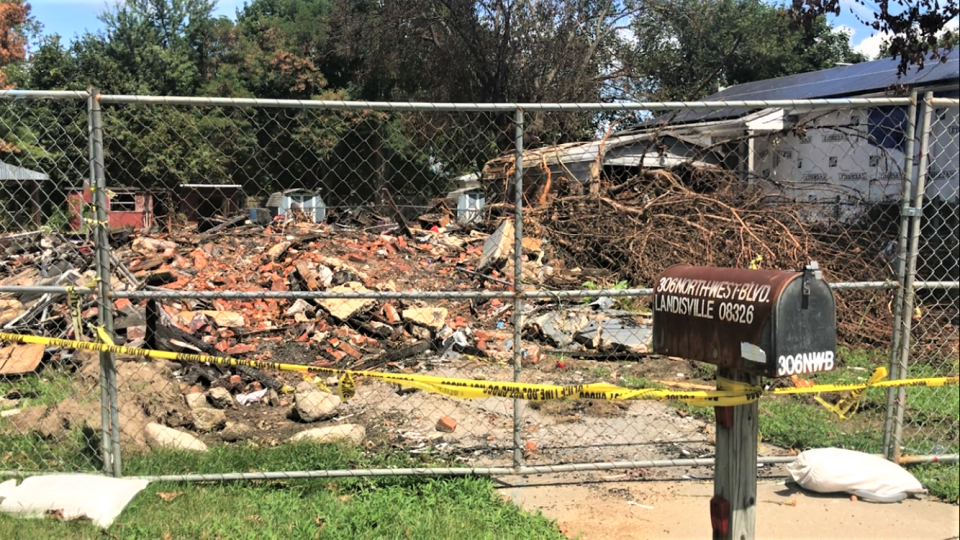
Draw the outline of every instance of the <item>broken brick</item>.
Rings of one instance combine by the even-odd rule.
[[[540,347],[536,345],[531,345],[523,349],[522,358],[522,364],[534,364],[538,363],[541,359],[542,353]]]
[[[362,353],[355,348],[347,342],[343,341],[344,342],[340,342],[339,350],[359,360],[362,356]]]
[[[347,356],[345,352],[339,350],[331,349],[324,350],[333,357],[337,362],[341,361]]]
[[[133,326],[126,329],[126,336],[128,340],[145,339],[146,335],[146,326]]]
[[[438,420],[436,426],[436,430],[442,432],[448,433],[452,433],[456,430],[457,424],[456,420],[448,416],[444,416]]]
[[[255,351],[255,346],[248,344],[239,344],[232,347],[228,348],[225,352],[230,355],[238,355],[250,353]]]
[[[383,307],[384,316],[388,323],[394,325],[399,324],[401,320],[400,316],[395,307],[390,303],[386,303]]]

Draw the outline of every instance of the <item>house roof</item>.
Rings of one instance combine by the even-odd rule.
[[[791,100],[846,97],[885,89],[894,85],[903,85],[914,87],[960,79],[960,49],[955,49],[944,55],[945,62],[928,61],[922,70],[912,65],[902,77],[897,76],[899,61],[895,59],[885,59],[759,81],[732,86],[705,98],[706,101],[761,100]]]
[[[956,83],[960,77],[960,48],[944,54],[945,62],[928,62],[922,70],[912,65],[903,76],[897,77],[898,61],[890,58],[741,84],[726,88],[703,99],[703,101],[792,100],[838,98],[878,94],[895,85],[904,85],[912,88],[937,86]],[[678,124],[738,117],[751,111],[732,107],[722,109],[681,111],[671,118],[671,123]],[[659,123],[655,119],[643,125]]]
[[[47,174],[18,166],[0,162],[0,181],[41,181],[50,180]]]

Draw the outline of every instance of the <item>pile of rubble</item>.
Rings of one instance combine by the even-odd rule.
[[[259,224],[238,216],[202,233],[189,229],[166,235],[116,233],[113,238],[113,291],[315,291],[344,292],[513,290],[513,226],[508,218],[486,230],[457,223],[441,213],[422,217],[417,226],[374,219],[329,225],[288,221]],[[512,300],[246,299],[114,301],[116,342],[130,346],[360,370],[383,370],[414,373],[471,360],[493,363],[510,362],[514,345]],[[273,416],[307,424],[335,418],[349,406],[290,373],[264,373],[251,368],[168,362],[151,364],[152,373],[171,382],[181,397],[158,413],[136,421],[151,424],[146,442],[161,446],[172,440],[200,449],[200,441],[183,442],[188,433],[164,438],[165,430],[179,428],[200,433],[218,433],[223,440],[238,441],[264,425],[241,421],[249,405],[256,405]],[[523,363],[544,363],[550,348],[583,355],[645,354],[649,320],[635,311],[617,309],[605,299],[595,302],[525,301]],[[93,285],[93,247],[86,237],[31,233],[2,240],[7,256],[0,264],[0,285]],[[66,295],[0,294],[4,331],[76,339],[93,339],[97,315],[96,299],[85,297],[79,307],[85,328],[76,328]],[[567,267],[541,238],[524,238],[522,275],[524,288],[560,287],[603,278],[605,273]],[[71,352],[41,347],[27,364],[5,362],[0,351],[0,374],[16,377],[51,366],[90,369]],[[8,350],[8,357],[24,358],[24,345]],[[339,434],[362,439],[358,428]],[[69,419],[58,418],[53,424],[70,425]],[[332,389],[337,380],[324,381]],[[312,433],[324,439],[330,433]]]

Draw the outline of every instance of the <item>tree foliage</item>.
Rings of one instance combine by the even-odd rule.
[[[308,100],[406,100],[456,102],[590,102],[629,99],[694,99],[723,86],[861,60],[850,49],[845,35],[832,31],[821,16],[806,28],[793,27],[782,11],[759,0],[545,0],[534,2],[510,0],[249,0],[231,18],[214,16],[214,0],[123,0],[102,14],[103,32],[85,33],[67,42],[55,35],[44,37],[28,60],[22,55],[28,10],[19,0],[0,0],[0,66],[16,85],[33,89],[84,89],[95,85],[102,93],[242,97]],[[384,186],[399,192],[443,193],[455,176],[478,171],[485,161],[513,147],[515,127],[511,113],[377,113],[365,111],[106,105],[103,114],[108,176],[113,185],[171,188],[179,183],[241,183],[251,195],[294,187],[320,187],[328,204],[376,200]],[[38,118],[27,123],[2,115],[0,138],[34,156],[33,163],[44,170],[63,170],[62,181],[76,183],[85,151],[86,119],[80,102],[67,114],[63,104],[33,104]],[[525,145],[561,143],[593,137],[604,118],[598,114],[526,114]]]
[[[889,36],[883,54],[899,59],[898,72],[904,75],[912,64],[923,70],[926,60],[945,60],[944,49],[952,49],[956,41],[956,32],[946,26],[960,15],[957,0],[884,0],[868,5],[865,0],[852,0],[870,14],[864,15],[861,10],[850,8],[851,12],[862,23],[877,32]],[[808,29],[822,16],[828,14],[839,15],[841,11],[841,0],[793,0],[791,12],[794,23]]]
[[[637,91],[652,98],[662,100],[693,100],[725,87],[748,82],[835,67],[838,62],[855,63],[864,60],[863,56],[851,50],[848,35],[830,28],[824,18],[817,18],[809,28],[791,30],[782,10],[762,0],[660,0],[653,4],[633,23],[638,43],[635,64],[637,71],[644,74],[636,79]]]
[[[30,19],[30,6],[21,0],[0,0],[0,68],[24,60],[26,56],[26,44],[25,27]],[[5,88],[7,84],[2,72],[0,72],[0,87]]]

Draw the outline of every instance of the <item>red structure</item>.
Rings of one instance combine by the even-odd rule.
[[[155,219],[154,210],[155,202],[153,193],[149,191],[126,188],[109,188],[113,195],[108,200],[108,225],[110,229],[131,228],[135,230],[142,230],[151,228],[154,224]],[[70,225],[73,230],[78,231],[87,230],[82,218],[93,219],[92,194],[91,190],[76,190],[68,194],[69,207],[71,211]]]

